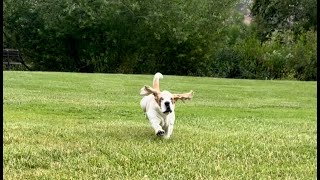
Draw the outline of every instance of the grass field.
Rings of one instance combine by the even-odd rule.
[[[3,72],[4,78],[3,94],[4,118],[3,140],[4,154],[3,163],[4,179],[175,179],[316,179],[316,151],[317,147],[316,108],[316,82],[244,80],[172,76],[164,76],[160,83],[162,90],[166,89],[174,93],[187,92],[192,89],[195,93],[193,100],[176,103],[176,122],[172,138],[168,140],[161,139],[155,136],[139,105],[140,98],[139,91],[143,85],[152,85],[152,75],[92,74],[33,72]]]

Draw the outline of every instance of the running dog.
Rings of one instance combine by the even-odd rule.
[[[175,118],[175,103],[179,100],[188,100],[192,99],[193,95],[192,89],[190,92],[181,94],[172,94],[168,91],[160,91],[159,79],[163,79],[163,75],[159,72],[154,75],[153,83],[153,87],[147,86],[142,87],[140,91],[140,96],[144,96],[140,102],[141,108],[145,113],[150,122],[151,126],[154,130],[156,135],[168,139],[172,135]]]

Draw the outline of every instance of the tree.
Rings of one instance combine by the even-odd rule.
[[[281,31],[291,30],[295,32],[296,35],[300,34],[302,31],[306,31],[312,28],[316,29],[317,22],[316,9],[317,0],[254,0],[253,5],[251,11],[255,21],[258,26],[258,30],[259,36],[262,41],[265,41],[270,38],[272,32],[276,30]]]
[[[41,70],[99,72],[148,73],[161,70],[165,73],[192,74],[199,74],[198,65],[204,64],[207,55],[215,48],[214,43],[220,39],[219,32],[223,28],[223,21],[228,15],[228,11],[236,1],[232,0],[218,1],[200,0],[192,0],[187,2],[180,0],[167,1],[159,0],[152,1],[130,0],[98,0],[94,1],[82,0],[46,0],[42,1],[32,0],[23,1],[15,0],[4,0],[4,31],[8,33],[8,42],[14,42],[21,48],[33,63],[34,69]],[[166,70],[169,65],[172,69]]]

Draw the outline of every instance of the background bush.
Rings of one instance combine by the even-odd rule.
[[[24,54],[25,58],[34,70],[51,71],[96,72],[121,73],[145,73],[152,74],[157,71],[167,74],[203,76],[211,76],[233,78],[276,79],[291,78],[302,80],[316,80],[316,26],[314,19],[315,0],[306,5],[293,0],[273,0],[269,2],[261,0],[250,1],[240,0],[211,1],[205,0],[191,0],[187,2],[178,0],[168,2],[160,0],[151,1],[127,0],[120,1],[106,0],[89,1],[85,0],[47,0],[41,1],[29,0],[25,1],[11,0],[4,0],[4,48],[19,48]],[[254,20],[249,26],[242,23],[244,13],[238,10],[239,4],[247,9],[251,9]],[[298,8],[300,11],[291,11]]]

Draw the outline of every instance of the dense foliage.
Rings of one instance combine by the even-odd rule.
[[[261,40],[264,41],[271,38],[272,32],[276,30],[281,31],[292,30],[296,35],[301,34],[303,30],[308,30],[311,28],[316,28],[317,22],[316,12],[317,2],[316,0],[259,0],[255,0],[252,7],[252,13],[255,17],[255,20],[258,26],[258,30],[257,31]]]
[[[26,0],[22,1],[14,0],[4,0],[4,47],[11,48],[18,48],[23,52],[25,57],[34,70],[87,72],[152,73],[159,71],[166,74],[225,77],[232,78],[256,78],[261,79],[288,78],[306,80],[316,80],[316,31],[314,22],[316,1],[304,6],[299,6],[299,18],[294,19],[294,27],[280,25],[293,15],[285,8],[298,7],[293,0],[279,1],[255,0],[252,5],[252,12],[255,21],[248,27],[242,23],[243,15],[235,10],[238,1],[226,0],[222,1],[192,0],[187,2],[179,0],[169,1],[158,0],[152,1],[128,0],[97,0],[93,1],[83,0]],[[268,20],[276,18],[267,13],[272,9],[273,15],[279,13],[276,26]],[[303,14],[301,8],[308,8],[308,13]],[[277,9],[270,5],[264,6],[271,3]]]

